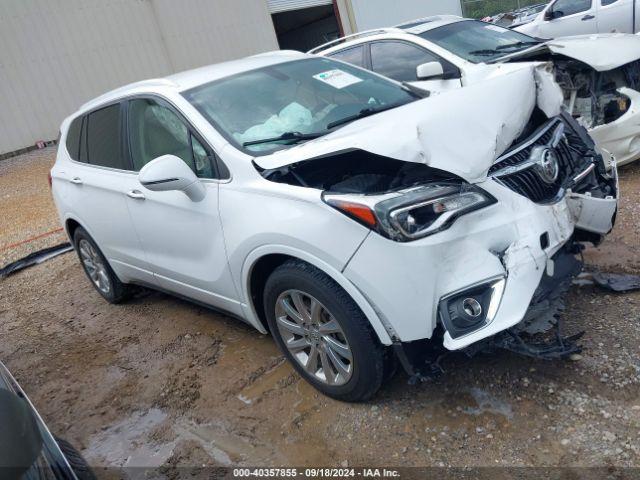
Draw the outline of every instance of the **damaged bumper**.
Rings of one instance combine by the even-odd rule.
[[[617,182],[616,167],[607,175],[601,157],[593,152],[593,143],[585,136],[583,142],[590,142],[580,161],[557,193],[546,192],[533,181],[529,170],[509,159],[512,168],[507,172],[502,164],[496,175],[476,184],[495,198],[498,203],[460,218],[446,231],[413,242],[397,243],[390,249],[390,240],[374,234],[368,236],[343,272],[367,297],[396,342],[408,342],[431,338],[439,323],[444,326],[443,346],[449,350],[460,350],[512,328],[523,321],[544,278],[555,274],[557,253],[576,242],[587,240],[597,244],[612,227],[617,207]],[[530,141],[527,148],[536,145]]]

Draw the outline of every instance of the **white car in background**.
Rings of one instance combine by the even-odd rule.
[[[551,2],[536,16],[530,21],[513,28],[518,31],[536,37],[547,39],[570,36],[601,33],[633,33],[637,32],[640,19],[640,8],[637,4],[637,0],[556,0]]]
[[[570,114],[578,119],[589,130],[592,137],[607,156],[614,156],[619,166],[640,158],[640,36],[619,34],[597,35],[544,41],[499,26],[455,16],[436,16],[414,21],[397,27],[364,32],[317,47],[310,52],[347,62],[435,93],[467,86],[493,79],[511,71],[523,62],[551,62],[556,81],[562,88],[565,106]]]
[[[319,390],[338,399],[354,401],[369,398],[377,391],[398,357],[410,374],[419,376],[427,365],[421,356],[432,347],[456,351],[488,344],[539,356],[567,356],[578,348],[570,340],[546,347],[528,347],[522,335],[532,319],[528,312],[536,312],[581,268],[576,256],[583,242],[599,243],[611,229],[618,202],[615,170],[609,175],[586,130],[563,112],[557,92],[531,64],[491,82],[424,99],[396,82],[341,62],[295,52],[275,52],[126,86],[89,102],[63,122],[57,158],[51,172],[53,197],[63,224],[95,289],[109,302],[121,302],[130,295],[132,283],[163,290],[229,313],[265,333],[269,331],[298,372]]]

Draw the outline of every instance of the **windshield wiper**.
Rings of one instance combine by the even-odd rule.
[[[538,44],[542,42],[534,41],[520,41],[510,44],[503,45],[496,47],[496,50],[506,50],[506,49],[522,47],[537,45]]]
[[[484,49],[467,52],[472,55],[488,56],[491,55],[499,55],[504,54],[503,50],[511,49],[514,48],[531,46],[540,44],[542,42],[534,41],[527,41],[525,42],[522,41],[513,43],[499,46],[494,49]]]
[[[275,137],[261,139],[244,142],[242,145],[245,147],[255,145],[274,142],[281,141],[296,141],[311,140],[317,138],[326,134],[328,132],[307,133],[303,133],[295,131],[290,132],[286,132],[279,136]]]
[[[494,55],[503,53],[499,51],[494,49],[482,49],[480,50],[476,50],[468,52],[468,54],[472,55],[476,55],[485,56]]]
[[[398,104],[393,104],[378,108],[372,108],[368,107],[361,110],[358,113],[330,123],[327,125],[327,129],[331,129],[349,122],[363,118],[388,110],[395,108],[399,106],[403,105],[403,102]]]

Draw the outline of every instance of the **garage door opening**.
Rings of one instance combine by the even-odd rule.
[[[340,37],[341,33],[338,20],[335,13],[333,4],[284,11],[271,14],[280,48],[304,51],[309,50],[317,46]]]

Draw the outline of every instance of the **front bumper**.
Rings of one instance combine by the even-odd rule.
[[[496,314],[491,321],[477,330],[455,338],[445,331],[443,343],[448,350],[459,350],[507,329],[522,321],[545,272],[553,268],[551,257],[580,232],[595,236],[605,235],[611,228],[617,205],[616,197],[596,198],[586,193],[576,194],[569,192],[560,200],[550,205],[536,204],[493,180],[488,180],[478,185],[497,199],[497,204],[459,218],[448,230],[413,242],[398,243],[371,233],[346,267],[344,274],[369,300],[388,328],[391,338],[400,342],[408,342],[432,337],[439,320],[438,306],[441,299],[451,294],[502,276],[506,281]]]

